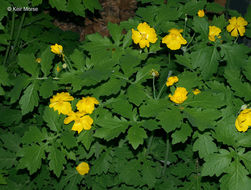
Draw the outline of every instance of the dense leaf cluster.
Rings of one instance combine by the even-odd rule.
[[[53,18],[42,11],[25,14],[6,11],[7,6],[41,6],[42,0],[33,0],[31,4],[27,1],[13,1],[5,1],[0,11],[0,17],[2,21],[0,39],[0,127],[0,159],[0,189],[70,189],[143,189],[201,189],[246,190],[250,189],[251,181],[250,175],[251,171],[251,129],[242,134],[235,129],[235,121],[242,106],[251,102],[251,67],[250,48],[237,42],[225,29],[231,16],[239,16],[238,12],[226,10],[215,3],[200,1],[170,0],[166,3],[161,0],[139,0],[139,6],[135,18],[122,22],[118,25],[109,23],[110,37],[103,37],[98,33],[87,36],[85,41],[79,43],[77,34],[70,32],[63,32],[51,25]],[[56,92],[67,92],[74,95],[73,108],[81,96],[91,96],[97,98],[100,103],[91,116],[94,121],[92,128],[79,134],[71,131],[72,124],[64,125],[64,117],[48,107],[50,99]],[[143,50],[131,42],[132,28],[136,29],[140,22],[146,22],[157,31],[158,41]],[[79,1],[72,0],[49,1],[50,5],[60,11],[71,12],[84,17],[84,9],[94,10],[99,8],[98,1],[89,0]],[[160,43],[162,38],[172,28],[183,29],[183,37],[189,42],[180,49],[173,52]],[[175,91],[175,86],[187,88],[188,98],[181,104],[177,105],[167,97]],[[50,45],[60,43],[64,48],[64,53],[72,64],[72,70],[63,67],[64,60],[50,51]],[[222,29],[221,38],[214,42],[208,41],[208,28],[212,24]],[[90,172],[83,176],[79,175],[75,168],[82,160],[90,164]],[[164,86],[169,75],[178,77],[179,81],[170,87]],[[207,16],[202,18],[198,17],[197,11],[204,8]],[[251,8],[244,19],[251,23]],[[251,24],[246,29],[246,37],[251,37]],[[159,78],[151,75],[151,69],[159,71]],[[197,95],[191,93],[196,88],[202,92]],[[41,63],[35,60],[41,57]]]

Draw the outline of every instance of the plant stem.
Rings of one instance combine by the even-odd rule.
[[[162,175],[163,177],[166,171],[168,158],[170,145],[169,139],[167,139],[166,144],[165,158],[163,172],[162,171]]]
[[[145,155],[146,156],[147,156],[150,150],[152,144],[153,138],[154,136],[152,131],[149,141]]]
[[[153,98],[156,99],[156,94],[155,90],[156,92],[155,85],[155,77],[153,75],[153,84],[152,82],[153,88]]]
[[[14,29],[15,23],[15,11],[12,11],[12,21],[11,26],[10,41],[6,51],[3,63],[3,65],[5,65],[7,61],[11,45],[13,38]]]
[[[236,44],[239,37],[239,35],[238,35],[235,40],[234,43],[235,44]]]
[[[158,97],[157,95],[157,99],[159,99],[165,86],[167,85],[164,83],[160,91],[159,92]],[[167,79],[171,76],[172,72],[173,71],[169,71]]]
[[[73,69],[70,61],[67,56],[64,55],[65,61],[69,67],[69,70],[72,70]]]
[[[16,37],[14,43],[12,51],[12,56],[14,54],[15,50],[16,47],[18,42],[19,38],[21,32],[25,17],[25,12],[23,12],[20,23],[18,29]]]
[[[184,31],[183,29],[184,33],[184,37],[185,35],[186,28],[187,20],[187,14],[185,14],[185,18]]]

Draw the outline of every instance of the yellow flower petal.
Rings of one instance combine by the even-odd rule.
[[[221,36],[219,34],[221,33],[221,29],[215,26],[209,26],[209,32],[208,37],[210,41],[215,41],[215,37],[217,36],[217,38],[221,38]]]
[[[171,76],[173,77],[169,77],[166,83],[167,88],[168,87],[171,86],[175,83],[179,81],[177,80],[179,80],[177,76]]]
[[[88,163],[84,162],[81,162],[76,168],[77,172],[81,175],[84,175],[88,173],[90,169]]]
[[[150,45],[150,43],[155,43],[157,40],[157,36],[155,31],[153,27],[152,29],[145,21],[144,23],[140,23],[137,27],[137,31],[133,29],[132,30],[132,39],[135,44],[139,44],[140,48],[145,48],[146,46],[149,47]]]
[[[231,36],[235,37],[239,36],[237,35],[243,36],[245,32],[245,26],[249,23],[242,17],[237,17],[239,18],[233,17],[230,20],[229,18],[229,23],[230,23],[227,27],[227,31],[230,32],[231,32]]]
[[[178,104],[180,104],[184,102],[187,98],[187,94],[188,94],[187,90],[183,87],[177,87],[173,95],[170,94],[169,96],[170,100]]]
[[[193,94],[196,95],[202,92],[198,89],[194,89],[196,90],[193,90]]]
[[[205,13],[203,9],[201,11],[200,9],[197,13],[199,17],[204,17],[205,15]]]
[[[62,55],[63,53],[63,47],[60,45],[57,44],[49,46],[51,47],[51,52],[56,53],[54,54]]]
[[[181,28],[181,30],[175,29],[171,29],[167,32],[169,32],[169,34],[165,36],[162,40],[162,43],[165,43],[169,49],[173,50],[177,50],[181,48],[181,45],[183,45],[187,43],[187,41],[182,37],[183,36],[179,33],[183,31]]]
[[[96,104],[99,104],[98,100],[96,98],[92,97],[84,97],[80,100],[79,100],[77,104],[76,105],[76,106],[78,110],[78,111],[90,114],[92,113],[94,109]]]
[[[245,132],[247,131],[249,126],[251,126],[251,109],[243,109],[245,110],[241,111],[237,118],[235,122],[235,126],[237,130],[241,132]]]

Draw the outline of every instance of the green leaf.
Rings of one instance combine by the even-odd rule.
[[[79,135],[77,139],[79,143],[80,142],[84,145],[87,150],[89,150],[93,141],[94,141],[93,133],[94,132],[90,130],[88,131],[82,131]]]
[[[168,105],[168,101],[165,99],[161,99],[157,100],[153,99],[149,99],[151,100],[146,101],[146,104],[141,106],[140,107],[139,112],[140,110],[140,116],[145,117],[154,117],[158,115],[160,110],[163,110],[169,107]]]
[[[222,142],[227,145],[234,146],[236,145],[236,138],[238,135],[239,134],[236,129],[234,125],[236,117],[235,118],[232,114],[231,117],[228,117],[219,121],[217,124],[217,127],[213,130],[215,130],[215,134],[214,136],[217,140],[218,142]]]
[[[251,58],[250,56],[247,62],[244,67],[244,71],[243,72],[246,77],[250,82],[251,80],[251,72],[249,72],[251,69]]]
[[[50,73],[50,71],[52,67],[52,61],[55,55],[51,53],[50,47],[48,47],[42,52],[41,57],[41,64],[40,62],[42,72],[44,73],[44,76],[48,76]]]
[[[96,174],[101,175],[99,174],[104,173],[106,174],[111,166],[112,162],[112,154],[111,150],[106,150],[106,152],[102,153],[102,154],[98,159],[97,158],[93,164],[93,166],[91,170],[91,175]]]
[[[40,96],[41,96],[46,99],[52,96],[53,95],[53,91],[54,91],[58,90],[58,86],[55,81],[52,80],[52,79],[48,79],[44,81],[41,84],[40,89],[39,87],[39,92]]]
[[[49,0],[49,2],[52,8],[55,8],[60,11],[60,10],[64,11],[68,10],[66,8],[66,0]]]
[[[214,3],[207,3],[206,10],[206,11],[215,13],[219,13],[224,11],[225,9],[225,8],[217,3],[213,2]]]
[[[53,108],[46,107],[44,111],[43,118],[44,120],[52,131],[60,131],[62,126],[62,119],[61,121],[60,116],[57,111],[54,111]]]
[[[85,9],[86,9],[84,5],[83,3],[82,5],[82,0],[69,0],[68,3],[67,8],[68,10],[73,12],[74,14],[84,17],[85,15]]]
[[[123,45],[122,47],[125,48],[129,47],[132,43],[132,37],[131,39],[132,33],[132,32],[130,29],[125,36],[124,34]]]
[[[10,126],[15,123],[16,124],[20,122],[22,118],[22,115],[20,111],[21,110],[11,109],[10,108],[6,106],[0,105],[0,124],[2,124],[4,126]]]
[[[74,67],[78,70],[82,71],[84,70],[85,62],[84,58],[84,54],[77,49],[74,49],[73,53],[70,55],[70,59],[71,59],[73,63],[73,67]]]
[[[47,138],[47,135],[45,131],[41,132],[36,126],[31,126],[30,125],[29,130],[27,130],[22,138],[22,142],[26,144],[39,143],[40,143],[45,139]]]
[[[166,132],[169,133],[169,132],[174,130],[180,127],[182,122],[182,116],[180,112],[177,108],[172,108],[174,109],[164,111],[157,115],[157,117],[160,121],[159,123]]]
[[[144,129],[138,126],[133,126],[129,128],[127,138],[134,149],[137,149],[139,145],[144,143],[144,139],[147,138],[147,135]]]
[[[98,0],[84,0],[83,2],[87,9],[88,9],[92,12],[94,12],[94,9],[101,9],[101,6]]]
[[[193,66],[194,69],[198,67],[201,71],[201,73],[204,79],[209,79],[213,74],[217,72],[218,65],[218,61],[220,57],[216,47],[208,46],[207,47],[199,48],[201,49],[194,51],[195,52],[191,53]]]
[[[233,91],[234,89],[236,95],[240,97],[244,98],[245,101],[250,101],[251,99],[251,85],[248,83],[241,80],[240,72],[236,71],[236,69],[225,68],[225,71],[224,75],[227,80],[227,81],[231,86]]]
[[[108,22],[108,25],[107,25],[110,35],[111,33],[112,38],[117,46],[119,46],[121,37],[122,37],[121,32],[122,34],[122,27],[119,26],[119,25],[111,23],[112,22]]]
[[[21,141],[20,136],[16,135],[18,134],[5,133],[0,136],[0,138],[3,143],[1,146],[4,147],[9,150],[13,152],[19,152],[20,150],[20,145]]]
[[[64,147],[65,145],[67,149],[70,149],[77,146],[76,139],[74,136],[74,133],[73,133],[69,131],[64,131],[61,136]]]
[[[94,137],[102,138],[108,141],[114,138],[115,138],[120,135],[120,134],[125,132],[128,127],[129,123],[127,121],[121,120],[115,117],[116,118],[110,118],[106,117],[108,118],[100,118],[95,121],[97,125],[101,126],[103,128],[97,128],[95,132]]]
[[[32,6],[35,7],[41,4],[42,4],[42,0],[32,0]]]
[[[22,149],[23,157],[20,159],[18,168],[21,169],[27,168],[29,171],[30,175],[34,173],[39,169],[41,168],[42,159],[46,158],[45,157],[45,146],[40,146],[36,144],[31,145],[33,146],[27,146]]]
[[[193,151],[199,151],[199,154],[200,158],[205,158],[211,154],[214,154],[212,153],[217,152],[217,147],[215,143],[213,142],[213,138],[207,133],[206,133],[202,135],[199,135],[197,140],[194,143],[193,147]]]
[[[136,105],[137,106],[139,106],[142,102],[143,104],[143,101],[147,99],[146,91],[145,93],[144,91],[144,87],[140,85],[130,85],[127,90],[127,94],[129,101]]]
[[[247,153],[240,155],[240,158],[244,163],[246,167],[249,171],[251,174],[251,151],[248,151]]]
[[[228,23],[225,18],[225,15],[223,14],[220,16],[218,16],[214,15],[212,23],[209,25],[216,26],[222,29],[226,27]]]
[[[64,166],[62,165],[66,164],[66,162],[64,154],[56,147],[54,146],[56,145],[51,145],[53,146],[49,147],[49,151],[48,160],[50,160],[49,163],[50,170],[53,170],[54,174],[58,177],[59,177],[61,173],[64,168]]]
[[[220,154],[212,154],[205,157],[205,162],[202,169],[202,176],[211,176],[216,175],[217,177],[221,175],[222,173],[226,171],[226,168],[228,168],[231,162],[232,158],[230,152],[224,149],[222,149],[218,151],[220,151]]]
[[[38,75],[38,63],[34,60],[36,59],[34,55],[35,54],[21,54],[21,52],[18,56],[18,61],[19,67],[20,65],[23,69],[34,77],[37,77]]]
[[[182,124],[181,129],[174,130],[176,131],[171,135],[172,137],[172,144],[176,144],[182,142],[183,144],[192,133],[193,131],[191,127],[187,124],[184,125],[183,126]]]
[[[216,124],[215,120],[216,120],[221,117],[221,112],[217,110],[213,109],[208,109],[204,110],[191,108],[191,109],[188,108],[184,110],[184,114],[187,119],[188,117],[188,119],[193,126],[198,128],[199,130],[203,131],[209,128],[213,128]]]
[[[18,100],[23,89],[27,87],[27,86],[30,82],[29,77],[26,75],[20,75],[16,77],[17,78],[13,80],[14,85],[15,84],[13,88],[8,95],[11,98],[10,103],[12,104]]]
[[[185,88],[189,91],[196,87],[197,87],[201,84],[200,80],[200,76],[199,78],[196,73],[192,72],[190,72],[184,71],[182,74],[178,75],[179,80],[176,86],[184,87]]]
[[[227,65],[231,68],[229,69],[237,70],[245,64],[248,56],[247,57],[247,52],[248,54],[249,50],[246,46],[241,44],[237,44],[227,43],[228,44],[223,44],[219,47],[221,47],[221,49],[220,53],[223,58],[224,55],[224,59],[227,63]]]
[[[33,111],[34,107],[37,106],[38,106],[38,101],[39,99],[37,89],[38,91],[38,86],[36,82],[37,81],[35,81],[26,88],[23,95],[20,100],[19,103],[21,107],[22,113],[22,115],[24,115],[32,111]]]
[[[201,39],[207,39],[208,37],[208,32],[209,28],[208,24],[208,20],[204,19],[206,18],[194,17],[193,20],[193,27],[194,31],[201,34]]]
[[[153,188],[156,182],[156,177],[158,176],[156,168],[154,168],[150,165],[153,164],[149,161],[148,161],[144,162],[144,164],[142,170],[142,181],[150,187],[148,188]]]
[[[7,169],[11,168],[12,166],[17,164],[18,163],[16,159],[16,154],[8,151],[2,148],[0,148],[0,156],[1,154],[0,161],[0,168],[2,169],[6,168]]]
[[[124,171],[119,173],[119,180],[122,181],[127,184],[132,185],[137,185],[142,183],[141,180],[141,178],[138,170],[139,170],[140,165],[138,160],[129,160],[131,161],[126,161],[126,163],[125,164],[121,164],[121,168],[120,166],[119,171]]]
[[[250,174],[248,172],[238,160],[235,160],[230,166],[228,170],[226,175],[223,176],[220,180],[221,185],[221,189],[232,190],[249,190],[250,188],[251,183],[251,179],[246,175]]]
[[[226,104],[225,99],[225,95],[222,93],[213,94],[213,92],[211,91],[202,91],[202,92],[196,95],[191,98],[187,99],[182,105],[188,105],[192,107],[204,108],[219,108],[225,105]]]
[[[119,99],[118,97],[117,101],[111,104],[112,108],[114,113],[119,114],[123,117],[125,117],[129,119],[132,119],[133,115],[132,108],[133,110],[133,106],[124,98]]]
[[[0,81],[0,85],[5,86],[11,86],[12,84],[12,83],[9,78],[9,76],[6,69],[3,65],[0,65],[0,77],[1,75]]]

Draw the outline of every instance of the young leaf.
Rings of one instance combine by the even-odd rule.
[[[221,185],[221,189],[232,190],[249,190],[250,188],[251,183],[251,179],[246,175],[250,174],[248,172],[238,160],[235,160],[230,166],[228,170],[226,175],[223,176],[220,180]]]
[[[111,157],[112,152],[110,150],[106,150],[106,152],[105,152],[97,159],[95,161],[91,170],[91,174],[97,174],[99,175],[104,172],[106,174],[111,166],[112,162],[112,155]]]
[[[56,145],[51,145],[53,146],[49,147],[49,152],[48,159],[50,160],[49,165],[50,169],[53,170],[53,171],[57,177],[59,177],[61,173],[64,168],[64,166],[62,165],[66,164],[65,155],[56,147],[54,146]]]
[[[38,101],[39,99],[37,89],[38,91],[38,85],[36,81],[35,81],[26,88],[23,95],[20,100],[19,103],[21,107],[22,113],[22,115],[24,115],[32,111],[33,111],[34,107],[37,106],[38,106]]]
[[[144,129],[138,126],[132,126],[128,131],[127,139],[128,139],[130,144],[131,144],[134,149],[138,149],[136,148],[141,144],[143,144],[145,138],[147,138],[147,137],[146,133]]]
[[[119,46],[121,37],[122,35],[121,36],[122,29],[119,25],[111,23],[112,22],[108,22],[108,27],[110,35],[111,33],[112,38],[117,46]]]
[[[176,144],[181,142],[184,143],[191,134],[193,130],[192,129],[188,124],[184,124],[186,125],[182,125],[181,128],[182,129],[178,129],[171,135],[172,137],[172,144]]]
[[[251,171],[251,151],[248,151],[247,153],[240,155],[240,158],[244,163],[246,167],[249,171],[250,173]]]
[[[213,142],[213,138],[207,133],[206,133],[202,135],[199,135],[199,137],[194,143],[193,147],[193,151],[199,151],[199,154],[200,158],[205,158],[211,154],[217,151],[217,147],[215,143]]]
[[[179,128],[182,122],[182,116],[179,110],[174,108],[174,109],[169,110],[169,109],[162,112],[157,115],[157,118],[161,121],[159,122],[163,129],[168,133],[171,131],[176,130],[174,129]]]
[[[54,111],[53,108],[46,107],[44,111],[43,117],[44,121],[45,121],[52,131],[59,131],[61,130],[62,122],[63,122],[60,118],[60,116],[57,111]]]
[[[218,51],[216,47],[207,46],[207,47],[200,48],[200,49],[191,53],[192,58],[193,68],[195,68],[199,67],[201,71],[201,73],[204,79],[208,79],[217,71],[218,65],[218,61],[220,57]]]
[[[64,147],[65,145],[67,149],[69,149],[77,146],[76,140],[77,140],[74,136],[74,134],[72,132],[68,131],[64,131],[61,136]]]
[[[34,173],[39,169],[40,169],[42,161],[45,157],[45,146],[40,146],[36,144],[31,145],[33,146],[27,146],[22,149],[23,155],[24,156],[20,159],[18,168],[23,169],[23,168],[27,168],[29,171],[30,175]]]
[[[206,161],[203,166],[202,171],[202,176],[212,176],[214,175],[219,176],[224,172],[226,171],[226,168],[228,168],[231,162],[232,158],[230,152],[224,149],[221,149],[220,152],[220,154],[212,154],[207,157],[205,157],[205,161]]]
[[[48,47],[42,52],[41,57],[41,61],[40,66],[41,64],[41,70],[43,71],[44,75],[44,76],[48,76],[50,73],[50,71],[52,67],[52,61],[55,55],[51,53],[50,47]]]
[[[35,58],[34,54],[19,54],[18,57],[18,63],[23,69],[34,77],[37,77],[38,75],[38,64],[35,60]]]
[[[31,126],[30,125],[29,130],[27,130],[22,138],[22,142],[26,144],[39,143],[41,143],[45,138],[46,140],[47,134],[45,132],[41,132],[36,126]]]

